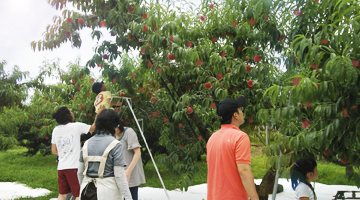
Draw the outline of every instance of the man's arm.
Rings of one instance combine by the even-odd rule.
[[[58,153],[57,149],[56,144],[52,144],[51,147],[52,154],[58,155]]]
[[[238,171],[241,177],[241,179],[245,189],[251,200],[259,200],[258,194],[257,194],[254,181],[254,177],[249,164],[237,164]]]

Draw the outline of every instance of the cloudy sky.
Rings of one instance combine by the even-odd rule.
[[[0,31],[0,61],[6,60],[7,64],[4,69],[8,72],[16,65],[19,66],[21,71],[30,71],[30,77],[36,77],[39,72],[39,68],[45,59],[52,60],[59,58],[61,68],[65,70],[68,63],[76,61],[77,56],[81,58],[80,64],[84,66],[89,59],[93,56],[93,49],[98,44],[97,40],[92,40],[90,35],[92,30],[89,28],[82,29],[80,33],[82,40],[82,44],[80,49],[76,48],[72,48],[70,43],[61,44],[61,47],[52,51],[33,51],[30,45],[31,41],[37,41],[42,39],[47,25],[53,24],[52,19],[55,15],[61,15],[61,11],[59,11],[49,5],[46,0],[0,0],[0,27],[2,27],[2,31]],[[103,31],[103,38],[107,40],[113,39],[105,28]],[[91,70],[96,78],[100,75],[98,68]],[[201,0],[191,0],[197,5],[199,5]],[[53,83],[57,80],[46,80],[46,83]],[[101,44],[102,40],[98,42]]]
[[[39,72],[39,68],[45,59],[52,60],[58,58],[60,59],[60,66],[65,70],[68,63],[76,61],[77,56],[81,58],[80,64],[83,65],[93,56],[93,49],[97,44],[96,40],[92,41],[90,34],[92,29],[88,28],[81,31],[81,36],[83,41],[80,49],[76,48],[72,48],[70,43],[63,44],[59,49],[55,49],[52,51],[32,51],[30,44],[31,41],[37,41],[41,39],[47,25],[52,24],[52,18],[56,15],[61,15],[61,11],[59,11],[49,5],[46,0],[0,0],[0,14],[1,18],[0,23],[2,30],[0,33],[0,42],[1,46],[0,51],[0,61],[6,60],[7,64],[4,69],[8,72],[16,65],[20,67],[21,71],[30,71],[30,77],[35,77]],[[102,31],[105,39],[110,39],[110,35],[106,31]],[[97,77],[100,74],[98,69],[91,70]],[[48,83],[54,82],[54,80],[47,80]]]

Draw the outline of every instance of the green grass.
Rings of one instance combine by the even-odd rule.
[[[46,199],[55,198],[58,196],[57,175],[57,168],[56,156],[54,155],[44,156],[38,155],[27,157],[20,155],[27,150],[22,148],[18,148],[4,152],[0,152],[0,182],[17,182],[25,184],[32,188],[46,188],[52,192],[48,195],[43,197],[31,198],[20,198],[23,199]],[[332,185],[355,185],[354,181],[349,182],[345,175],[345,167],[338,166],[333,164],[322,161],[318,161],[318,165],[319,177],[316,182]],[[266,163],[268,157],[261,155],[253,156],[251,166],[255,179],[261,179],[265,174],[267,170]],[[144,168],[147,183],[140,186],[142,187],[150,187],[163,188],[153,165],[150,161]],[[178,186],[179,177],[163,167],[158,166],[165,185],[168,190],[173,190],[180,187]],[[192,185],[196,185],[206,183],[207,179],[207,170],[206,157],[204,154],[201,161],[197,163],[199,171],[195,176],[191,184]],[[252,147],[252,152],[256,151],[257,147]]]
[[[317,182],[325,184],[334,185],[351,185],[355,186],[356,185],[354,180],[348,181],[348,179],[345,175],[345,167],[339,166],[332,163],[330,163],[323,161],[319,161],[317,166],[318,172],[318,179],[315,181]],[[353,169],[358,173],[360,173],[359,169]]]
[[[52,191],[49,195],[42,197],[37,197],[36,199],[42,199],[47,200],[51,198],[55,198],[58,196],[57,175],[57,164],[55,155],[44,156],[38,155],[26,157],[20,154],[26,152],[26,149],[15,149],[13,150],[9,150],[6,152],[0,152],[0,172],[1,170],[0,179],[1,182],[17,182],[25,184],[32,188],[45,188]],[[34,199],[36,198],[21,198],[24,199]]]
[[[149,187],[162,188],[162,185],[159,179],[153,164],[152,162],[148,162],[144,168],[145,175],[146,179],[146,184],[141,185],[141,187]],[[167,190],[172,190],[176,189],[180,187],[178,184],[179,180],[180,177],[172,173],[167,169],[161,166],[158,166],[160,173]],[[207,182],[207,172],[206,155],[202,156],[202,161],[196,163],[199,170],[195,175],[193,180],[192,181],[191,185],[195,185],[202,184]]]

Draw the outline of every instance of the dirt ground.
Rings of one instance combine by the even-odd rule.
[[[252,146],[251,149],[251,157],[253,157],[257,156],[262,155],[262,148],[263,150],[264,146],[259,146],[255,145],[257,146]]]

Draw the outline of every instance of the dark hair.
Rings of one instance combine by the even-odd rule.
[[[317,165],[316,161],[314,159],[310,158],[302,158],[295,162],[292,168],[291,169],[291,176],[292,188],[295,190],[298,185],[298,181],[303,183],[309,186],[313,192],[315,197],[316,197],[316,195],[312,186],[309,182],[306,181],[306,179],[307,173],[312,172],[314,172],[314,170]]]
[[[121,133],[122,132],[123,132],[125,128],[124,129],[124,125],[122,121],[120,119],[119,121],[118,127]]]
[[[52,114],[52,117],[56,120],[58,124],[66,124],[70,122],[72,122],[73,118],[72,118],[70,110],[66,107],[60,107],[56,112]]]
[[[118,126],[120,119],[119,115],[113,110],[109,109],[105,109],[99,113],[96,120],[95,126],[95,134],[109,134],[114,135],[115,133],[115,128]]]
[[[232,120],[232,115],[231,118],[227,119],[224,121],[222,120],[224,120],[223,117],[219,116],[220,121],[221,125],[226,124],[231,124]],[[240,112],[236,111],[231,114],[233,115],[234,113],[238,113]]]

